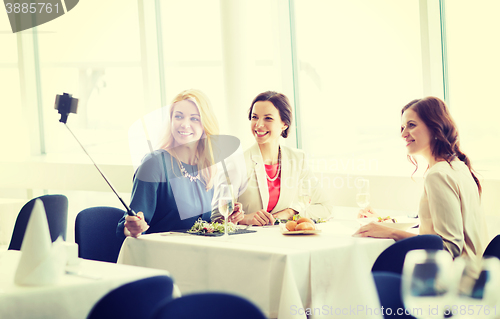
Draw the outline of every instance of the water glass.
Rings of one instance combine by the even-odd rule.
[[[449,307],[449,311],[453,316],[453,318],[494,318],[499,315],[500,307],[500,260],[495,257],[487,257],[478,262],[474,262],[463,257],[455,258],[454,265],[455,270],[454,274],[457,285],[455,294],[456,296]]]
[[[441,250],[411,250],[406,255],[404,264],[402,278],[402,294],[405,307],[415,318],[444,318],[445,309],[450,303],[451,292],[453,287],[451,270],[453,263],[452,257],[447,251]]]
[[[358,178],[356,182],[357,193],[356,194],[356,202],[359,207],[363,209],[367,207],[369,207],[368,206],[370,202],[370,192],[369,181],[368,179]]]
[[[303,179],[305,180],[301,180],[300,184],[299,195],[299,201],[304,208],[304,215],[305,217],[305,213],[311,202],[311,195],[312,189],[311,184],[311,180],[307,179]]]

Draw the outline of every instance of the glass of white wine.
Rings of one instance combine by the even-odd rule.
[[[304,208],[304,216],[311,202],[311,180],[307,179],[303,179],[305,180],[301,180],[300,184],[299,195],[299,200],[301,204]]]
[[[359,178],[361,179],[357,179],[356,185],[357,189],[356,198],[356,202],[359,207],[363,209],[367,207],[369,207],[368,206],[370,202],[370,191],[369,180],[367,179]]]
[[[234,208],[234,201],[233,194],[232,185],[221,185],[220,188],[219,204],[218,205],[219,211],[224,218],[224,233],[223,238],[228,238],[228,234],[227,230],[228,220],[229,215],[233,212]]]
[[[426,250],[420,249],[409,251],[406,255],[403,268],[402,279],[402,293],[404,304],[406,309],[411,310],[411,314],[417,318],[444,318],[445,310],[448,310],[444,308],[450,304],[453,287],[453,277],[450,270],[454,264],[451,256],[446,250]]]

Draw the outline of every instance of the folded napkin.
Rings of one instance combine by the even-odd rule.
[[[42,200],[36,199],[25,233],[21,249],[22,254],[17,268],[14,280],[16,284],[32,286],[47,285],[56,283],[65,270],[66,260],[66,250],[60,237],[56,242],[52,243],[45,211]]]

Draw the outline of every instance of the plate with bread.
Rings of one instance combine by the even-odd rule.
[[[306,217],[303,217],[296,220],[291,220],[285,223],[280,223],[280,229],[283,235],[305,235],[316,234],[322,232],[316,226],[314,222],[310,219]]]

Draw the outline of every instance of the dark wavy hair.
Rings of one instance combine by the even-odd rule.
[[[292,122],[292,109],[290,103],[288,99],[284,94],[273,91],[268,91],[261,93],[254,98],[249,109],[248,119],[251,120],[252,116],[252,110],[255,103],[261,101],[269,101],[278,109],[280,116],[281,120],[287,125],[286,129],[282,131],[281,136],[287,139],[288,135],[288,132],[291,126]]]
[[[401,115],[410,108],[415,111],[428,128],[433,138],[431,138],[431,147],[432,155],[437,159],[441,158],[445,160],[451,165],[451,161],[456,157],[467,165],[478,188],[479,194],[482,194],[482,188],[479,180],[474,173],[469,159],[460,149],[458,130],[456,124],[452,118],[448,108],[444,101],[436,97],[425,97],[427,98],[413,100],[403,107]],[[418,168],[418,164],[412,156],[408,154],[408,159]]]

